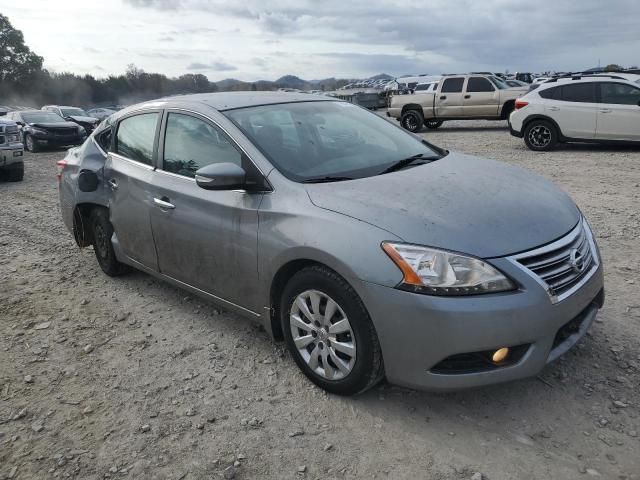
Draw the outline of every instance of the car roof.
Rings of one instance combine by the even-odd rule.
[[[174,101],[182,103],[196,102],[205,104],[219,111],[274,104],[303,102],[320,101],[337,101],[327,97],[306,93],[288,92],[220,92],[218,93],[211,93],[184,95],[164,98],[160,100],[168,102]]]
[[[219,111],[223,111],[274,104],[330,101],[335,102],[342,102],[340,99],[323,95],[293,92],[218,92],[214,93],[191,94],[166,97],[129,106],[118,111],[109,117],[109,124],[116,122],[121,118],[131,113],[147,109],[182,107],[193,105],[205,105]]]
[[[541,83],[539,88],[534,91],[545,90],[554,86],[579,83],[600,82],[624,82],[632,84],[635,82],[629,75],[609,74],[591,74],[587,75],[581,75],[552,78]]]

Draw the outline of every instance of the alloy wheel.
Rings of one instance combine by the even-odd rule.
[[[289,320],[293,341],[301,357],[315,374],[328,380],[339,380],[348,376],[354,366],[356,358],[356,348],[355,337],[347,316],[341,307],[326,294],[317,290],[307,290],[298,295],[291,306]]]
[[[413,132],[414,131],[419,127],[418,122],[415,115],[407,115],[404,120],[404,125],[406,129]]]
[[[531,129],[528,135],[528,138],[531,144],[536,147],[541,148],[548,146],[551,141],[552,133],[548,127],[544,125],[537,125]]]

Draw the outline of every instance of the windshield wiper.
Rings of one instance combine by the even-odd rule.
[[[419,160],[425,161],[423,160],[433,161],[438,159],[440,157],[426,157],[423,153],[419,153],[410,157],[397,161],[379,173],[378,175],[380,175],[393,172],[401,169]]]
[[[325,177],[320,177],[305,179],[300,183],[326,183],[344,181],[349,180],[353,180],[353,177],[339,176],[323,176]]]

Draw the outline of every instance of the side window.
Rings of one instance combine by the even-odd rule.
[[[610,104],[633,105],[637,106],[640,105],[640,89],[632,86],[620,83],[612,83],[600,83],[601,103]]]
[[[492,92],[496,90],[491,83],[485,78],[481,77],[470,77],[467,84],[467,92]]]
[[[595,87],[595,83],[578,83],[580,84],[565,85],[561,87],[562,89],[561,100],[569,102],[590,103],[596,103]]]
[[[109,128],[99,134],[95,136],[96,141],[105,153],[111,151],[111,144],[113,129]]]
[[[190,177],[194,177],[197,170],[207,165],[215,163],[232,163],[242,166],[242,155],[227,138],[221,130],[198,118],[187,115],[175,113],[169,113],[165,132],[163,169],[169,172]]]
[[[455,93],[462,92],[464,82],[464,78],[448,78],[444,80],[441,91],[443,93]]]
[[[125,157],[148,165],[152,164],[153,149],[157,123],[159,115],[158,113],[147,113],[126,118],[120,122],[117,132],[115,152]]]
[[[556,94],[560,89],[560,87],[552,87],[554,88],[549,88],[542,90],[539,91],[538,94],[541,97],[547,99],[558,99]]]

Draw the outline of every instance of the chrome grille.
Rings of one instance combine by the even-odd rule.
[[[18,129],[17,125],[9,125],[5,127],[5,131],[7,134],[14,133],[18,133]]]
[[[582,279],[588,277],[598,265],[593,241],[585,221],[581,221],[569,234],[559,240],[548,245],[513,257],[516,261],[531,272],[546,286],[551,297],[559,301],[570,295],[578,286]]]

